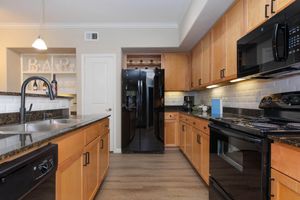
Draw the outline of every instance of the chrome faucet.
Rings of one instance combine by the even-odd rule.
[[[26,122],[26,117],[25,98],[26,88],[29,82],[33,81],[34,80],[40,80],[46,83],[48,89],[49,95],[50,100],[54,100],[55,98],[55,96],[54,96],[51,84],[46,78],[38,76],[33,76],[28,78],[23,82],[23,83],[21,87],[21,99],[20,116],[20,123],[23,124]]]

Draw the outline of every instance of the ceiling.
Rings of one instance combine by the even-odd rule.
[[[45,24],[54,25],[88,25],[127,26],[145,26],[170,27],[177,28],[182,21],[190,5],[193,0],[45,0]],[[36,25],[40,24],[42,5],[42,0],[0,0],[0,25]]]

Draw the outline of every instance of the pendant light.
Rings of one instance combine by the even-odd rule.
[[[43,23],[44,25],[45,13],[45,0],[42,0],[42,5],[41,20],[39,30],[39,35],[37,39],[33,42],[32,47],[39,50],[47,50],[47,46],[45,42],[41,37],[40,35],[42,27]]]

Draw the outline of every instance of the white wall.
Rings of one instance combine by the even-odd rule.
[[[253,109],[258,109],[259,103],[262,98],[271,94],[278,93],[294,91],[300,91],[300,75],[293,75],[295,76],[285,78],[264,80],[251,80],[230,85],[222,87],[209,90],[205,90],[197,93],[195,100],[197,104],[202,103],[207,105],[211,105],[211,98],[223,98],[223,106],[226,107],[244,108]]]
[[[42,35],[47,43],[48,47],[54,48],[65,47],[76,48],[76,52],[77,60],[76,60],[78,73],[81,69],[81,54],[85,54],[94,53],[99,54],[103,53],[116,54],[117,58],[117,72],[114,77],[116,84],[116,123],[116,128],[115,126],[117,141],[116,140],[117,148],[121,148],[121,47],[178,47],[178,30],[174,28],[148,29],[120,28],[73,28],[56,27],[41,31]],[[7,72],[7,61],[6,48],[22,48],[31,47],[32,43],[38,34],[38,30],[26,27],[12,28],[8,27],[0,29],[0,91],[6,91],[7,87],[7,82],[6,78]],[[83,40],[84,35],[84,31],[96,31],[100,33],[100,38],[98,42],[87,42]],[[81,84],[80,75],[78,75],[78,102],[79,113],[81,112],[80,99],[81,99],[80,86]]]

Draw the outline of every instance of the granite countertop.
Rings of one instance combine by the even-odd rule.
[[[17,92],[8,92],[0,91],[0,95],[9,96],[21,96],[21,93]],[[48,95],[44,94],[38,94],[26,93],[26,96],[31,97],[45,97],[49,98]],[[68,96],[60,95],[55,98],[61,98],[72,99],[75,97],[73,96]]]
[[[73,119],[72,123],[66,124],[62,124],[58,125],[54,123],[50,122],[52,120],[46,120],[26,123],[29,125],[42,125],[48,123],[49,130],[37,131],[33,131],[29,134],[18,134],[14,133],[6,134],[0,132],[0,161],[17,154],[30,149],[34,147],[37,147],[56,138],[61,136],[66,133],[82,127],[87,125],[105,118],[110,116],[107,114],[101,114],[97,115],[86,115],[64,118],[65,119]],[[0,126],[0,129],[13,127],[22,126],[18,124],[14,125]],[[23,138],[23,142],[26,144],[21,144],[21,138]]]
[[[295,147],[299,147],[300,149],[300,135],[289,135],[281,136],[271,135],[273,136],[269,136],[267,137],[275,142],[277,142],[287,144]]]

